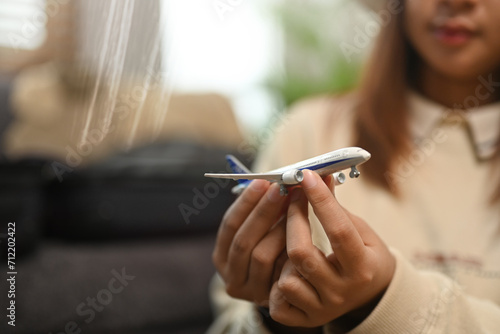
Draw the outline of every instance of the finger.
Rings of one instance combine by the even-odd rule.
[[[229,250],[228,261],[228,266],[227,270],[230,278],[237,284],[242,284],[247,281],[251,253],[260,240],[268,233],[270,228],[277,222],[280,217],[286,197],[280,196],[279,185],[275,183],[271,185],[266,193],[248,216],[234,236]]]
[[[316,290],[299,272],[292,261],[287,261],[284,266],[278,282],[277,288],[278,288],[288,303],[306,312],[321,309],[321,300]]]
[[[380,238],[376,233],[363,219],[344,208],[344,210],[350,219],[363,240],[364,246],[371,246],[375,244],[380,242]]]
[[[309,219],[308,218],[308,201],[302,189],[296,188],[292,194],[288,210],[286,236],[287,238],[286,244],[288,256],[295,266],[298,272],[310,282],[319,291],[323,289],[331,283],[332,279],[339,274],[322,252],[313,244],[312,239]]]
[[[309,170],[305,170],[302,185],[305,194],[310,202],[315,214],[323,227],[326,233],[336,257],[344,270],[355,268],[364,253],[364,243],[350,219],[331,192],[329,188],[322,181],[319,175]]]
[[[323,178],[324,183],[328,186],[328,187],[333,194],[334,190],[335,180],[333,176],[334,175],[329,175]]]
[[[276,261],[273,270],[272,281],[273,285],[279,278],[284,265],[288,259],[288,255],[287,254],[286,249],[285,247],[279,256]]]
[[[285,217],[282,217],[278,224],[274,226],[270,232],[259,242],[253,251],[251,257],[249,269],[248,282],[250,284],[249,289],[253,290],[253,294],[255,301],[258,305],[265,306],[269,299],[269,295],[273,281],[273,273],[276,262],[285,249]]]
[[[296,327],[306,322],[307,318],[306,313],[298,308],[287,302],[282,292],[278,288],[278,282],[275,282],[272,287],[270,296],[269,309],[270,315],[273,320],[277,322],[286,326]]]
[[[269,182],[262,180],[256,180],[251,182],[250,186],[239,196],[226,212],[222,220],[222,222],[218,230],[216,241],[213,253],[213,260],[216,267],[221,274],[221,267],[227,262],[228,254],[234,236],[245,220],[255,207],[270,186]]]

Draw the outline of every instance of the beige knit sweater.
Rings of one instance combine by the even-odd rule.
[[[391,248],[397,260],[395,275],[386,293],[370,316],[350,333],[390,334],[415,333],[500,333],[500,205],[489,205],[490,193],[499,183],[494,170],[492,159],[485,159],[492,151],[489,145],[499,132],[500,118],[500,105],[493,105],[470,111],[471,117],[465,116],[465,121],[447,116],[444,108],[411,93],[411,129],[418,144],[407,159],[400,158],[400,166],[388,176],[401,190],[403,195],[399,199],[366,181],[362,176],[355,180],[348,179],[346,183],[335,190],[339,202],[349,210],[365,219]],[[258,158],[257,169],[264,171],[292,163],[339,148],[353,145],[353,108],[355,96],[341,98],[321,97],[298,103],[282,126],[274,131],[275,136]],[[209,333],[268,333],[251,303],[231,298],[225,293],[222,281],[217,276],[212,283],[211,292],[217,317]],[[314,243],[326,253],[331,251],[325,234],[316,218],[310,214]],[[325,326],[324,333],[338,333],[332,326]]]

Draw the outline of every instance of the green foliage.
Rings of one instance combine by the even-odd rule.
[[[325,93],[333,93],[346,91],[356,86],[359,75],[359,64],[348,64],[346,61],[343,66],[333,67],[328,67],[320,78],[313,78],[297,74],[292,71],[288,71],[288,75],[285,77],[269,79],[268,86],[272,91],[281,96],[285,105],[288,106],[300,99],[307,96]]]
[[[359,77],[361,60],[350,61],[343,55],[339,46],[342,38],[346,36],[342,31],[349,31],[350,26],[349,11],[352,11],[347,0],[327,1],[314,1],[288,0],[281,3],[274,8],[274,14],[283,32],[285,43],[284,67],[281,73],[272,73],[267,83],[270,89],[281,98],[286,106],[305,96],[323,93],[334,93],[351,89],[356,85]]]

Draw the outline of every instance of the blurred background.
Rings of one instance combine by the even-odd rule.
[[[226,208],[235,199],[229,191],[233,183],[204,179],[203,172],[227,170],[224,155],[231,152],[250,166],[258,149],[269,141],[269,135],[290,104],[307,95],[347,91],[356,85],[363,62],[371,46],[371,37],[363,32],[371,14],[359,4],[346,0],[231,1],[225,0],[0,0],[0,245],[2,252],[0,295],[7,295],[7,273],[8,223],[15,223],[16,327],[8,326],[3,314],[0,333],[134,333],[203,333],[212,320],[207,288],[214,271],[210,257],[217,227]],[[6,311],[8,300],[2,296],[0,308]]]

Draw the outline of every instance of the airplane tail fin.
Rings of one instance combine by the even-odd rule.
[[[227,163],[228,161],[229,166],[233,172],[233,173],[242,174],[250,174],[251,172],[244,164],[235,157],[231,155],[227,155],[226,157]],[[249,181],[247,180],[238,180],[238,183],[246,183]]]

